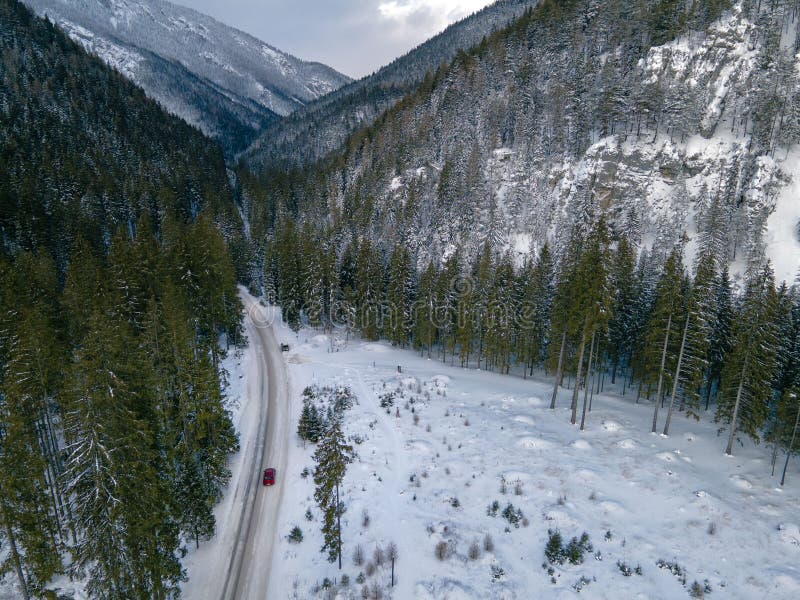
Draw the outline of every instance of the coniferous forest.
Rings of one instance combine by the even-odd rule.
[[[224,357],[245,344],[237,283],[278,305],[292,330],[308,327],[381,341],[445,363],[550,382],[549,407],[568,408],[571,424],[584,431],[595,394],[613,392],[652,410],[652,432],[667,435],[677,419],[710,419],[716,423],[721,462],[749,440],[761,443],[771,470],[784,483],[789,462],[800,446],[800,283],[782,281],[768,255],[768,222],[792,176],[783,170],[800,137],[800,78],[794,61],[800,46],[800,3],[788,0],[503,1],[473,17],[465,33],[457,24],[396,63],[275,123],[237,164],[228,163],[218,146],[16,0],[0,0],[0,512],[1,574],[15,578],[26,600],[43,596],[59,575],[86,582],[88,596],[118,600],[179,598],[187,549],[215,536],[214,508],[231,476],[227,459],[240,448],[225,391]],[[324,498],[328,530],[341,510],[338,479]],[[307,405],[300,437],[317,443],[322,432],[308,429],[313,405]],[[327,549],[341,563],[341,539]]]
[[[15,0],[1,0],[0,11],[0,197],[0,537],[8,550],[1,571],[17,578],[25,598],[41,597],[47,584],[59,573],[86,579],[88,594],[100,598],[172,598],[182,580],[181,547],[208,539],[216,531],[212,510],[229,475],[226,458],[239,446],[222,393],[224,376],[219,360],[241,340],[241,309],[236,288],[236,273],[221,231],[234,232],[227,176],[221,152],[195,129],[164,112],[137,88],[85,52],[51,24],[35,17]]]

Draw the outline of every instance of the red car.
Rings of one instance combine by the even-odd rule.
[[[263,477],[263,486],[271,486],[275,484],[275,474],[276,472],[274,468],[268,468],[264,470]]]

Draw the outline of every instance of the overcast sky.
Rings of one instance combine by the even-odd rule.
[[[190,7],[247,32],[280,49],[304,59],[320,61],[352,77],[357,78],[370,73],[442,30],[449,24],[491,3],[494,0],[171,0],[176,3]]]

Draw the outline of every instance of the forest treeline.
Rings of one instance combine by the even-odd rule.
[[[241,340],[240,309],[234,272],[221,236],[209,220],[203,217],[188,227],[168,218],[157,240],[146,217],[140,221],[133,239],[123,230],[114,236],[107,256],[98,256],[85,239],[76,239],[62,289],[53,258],[44,251],[19,253],[13,262],[0,261],[0,495],[0,525],[8,553],[2,569],[16,575],[25,597],[39,597],[54,575],[65,572],[85,580],[91,598],[171,598],[184,575],[179,561],[181,545],[207,539],[215,532],[212,509],[230,475],[226,459],[239,445],[223,395],[223,377],[219,364],[227,349],[219,346],[220,335],[233,344]]]
[[[220,150],[197,130],[165,112],[135,86],[14,0],[0,0],[0,562],[0,576],[13,578],[23,599],[51,596],[58,575],[84,582],[89,597],[124,600],[176,598],[185,575],[181,562],[188,544],[198,544],[215,533],[213,508],[230,476],[226,458],[239,447],[224,392],[226,374],[220,360],[243,338],[234,257],[243,235]]]
[[[675,413],[697,418],[703,411],[712,411],[730,455],[741,436],[773,443],[773,465],[780,449],[791,451],[800,412],[800,288],[776,283],[769,263],[753,262],[737,287],[731,282],[726,261],[720,261],[713,238],[701,243],[691,268],[686,268],[686,237],[666,253],[633,245],[624,235],[612,234],[601,217],[595,226],[574,229],[565,251],[559,256],[545,244],[536,256],[518,265],[508,252],[497,252],[488,245],[471,261],[457,248],[441,264],[431,261],[421,266],[403,245],[385,248],[362,236],[341,240],[331,233],[288,220],[280,224],[267,251],[265,280],[268,295],[283,308],[284,319],[295,328],[304,323],[312,326],[349,328],[372,340],[383,338],[400,347],[411,347],[428,356],[464,366],[528,376],[542,370],[557,381],[551,404],[555,408],[558,385],[572,379],[571,420],[584,428],[588,400],[603,380],[653,407],[653,431],[668,434]]]

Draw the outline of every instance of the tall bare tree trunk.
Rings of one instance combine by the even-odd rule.
[[[794,426],[791,440],[789,446],[787,450],[786,459],[783,470],[780,485],[783,486],[785,482],[786,474],[789,462],[790,457],[793,450],[795,440],[798,428],[798,425],[800,425],[800,405],[798,405],[798,410]]]
[[[657,428],[657,419],[663,381],[663,377],[669,338],[671,326],[672,314],[670,313],[668,320],[662,353],[657,390],[652,427],[652,433],[655,433]]]
[[[339,498],[339,484],[337,480],[336,487],[336,506],[337,522],[338,552],[338,562],[339,570],[343,569],[342,568],[342,553],[341,530],[341,510]]]
[[[663,433],[665,436],[669,434],[669,429],[679,382],[687,336],[691,316],[687,315],[686,321],[683,333],[673,384],[672,391]]]
[[[571,407],[571,424],[576,424],[577,418],[578,397],[581,384],[581,376],[583,369],[583,359],[585,351],[586,331],[587,318],[585,321],[580,343],[578,356],[576,380],[573,392]]]
[[[728,442],[726,450],[726,455],[732,455],[732,447],[736,429],[736,425],[743,391],[747,362],[748,354],[745,358],[740,376],[740,382],[738,387],[734,409],[732,417]]]
[[[3,519],[6,536],[9,543],[13,567],[16,572],[22,592],[24,600],[30,600],[30,595],[27,583],[22,566],[14,534],[12,529],[9,524],[4,508],[3,513]]]
[[[593,331],[591,340],[590,349],[589,361],[588,361],[586,377],[586,383],[583,402],[582,414],[580,428],[582,432],[585,428],[585,420],[587,409],[590,387],[593,387],[593,383],[590,378],[592,363],[594,355],[595,337],[595,332]]]
[[[550,409],[555,409],[557,397],[558,388],[561,382],[563,375],[563,362],[565,350],[567,334],[565,330],[562,335],[562,338],[558,364],[556,373],[554,387],[551,402]]]

